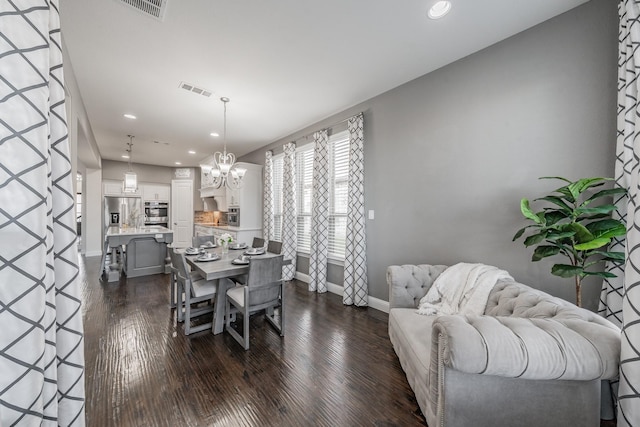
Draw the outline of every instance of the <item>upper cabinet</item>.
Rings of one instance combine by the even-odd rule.
[[[142,191],[142,196],[144,201],[155,201],[170,202],[170,186],[166,184],[154,184],[147,183],[143,184],[139,184]]]
[[[170,202],[170,186],[166,184],[146,183],[138,183],[138,191],[134,193],[123,193],[123,185],[122,181],[114,180],[103,180],[103,191],[105,196],[126,197],[142,197],[144,201],[155,201]]]
[[[262,228],[262,165],[239,162],[235,164],[247,170],[242,182],[242,186],[238,189],[226,189],[226,200],[229,207],[240,207],[240,228]]]
[[[123,182],[118,180],[103,180],[103,190],[104,196],[127,197],[137,197],[141,196],[141,192],[140,185],[138,187],[138,191],[134,193],[123,193]]]

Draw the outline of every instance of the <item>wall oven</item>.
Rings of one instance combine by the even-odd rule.
[[[239,227],[240,225],[240,208],[238,207],[230,207],[228,208],[227,217],[227,222],[229,226],[234,226]]]
[[[168,226],[169,208],[168,203],[164,202],[147,201],[144,205],[145,213],[145,225],[157,225],[166,227]]]

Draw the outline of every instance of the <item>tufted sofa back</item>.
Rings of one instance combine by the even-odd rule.
[[[611,323],[595,313],[578,307],[564,300],[552,296],[544,292],[516,282],[503,280],[498,282],[491,292],[488,299],[484,314],[491,316],[553,319],[561,322],[579,320],[597,323],[604,326],[611,327]],[[387,270],[387,280],[390,290],[390,297],[389,302],[390,308],[410,308],[417,307],[421,298],[427,293],[434,281],[447,267],[446,265],[436,265],[423,264],[413,265],[389,266]]]
[[[485,315],[494,316],[529,318],[552,318],[557,321],[580,320],[597,323],[603,325],[610,326],[609,322],[598,315],[588,310],[580,308],[564,300],[516,282],[501,281],[496,284],[490,293],[485,310]]]
[[[417,308],[421,299],[428,291],[436,277],[440,275],[448,266],[442,265],[433,265],[423,264],[421,265],[413,265],[389,266],[387,270],[387,282],[389,285],[390,293],[389,300],[390,308]]]

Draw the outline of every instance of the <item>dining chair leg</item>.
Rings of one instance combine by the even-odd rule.
[[[284,282],[281,282],[280,309],[279,307],[280,321],[280,336],[284,336],[285,316],[285,311],[284,307],[285,305],[284,286]]]
[[[171,291],[170,300],[170,307],[175,309],[176,305],[176,300],[177,296],[176,294],[177,282],[175,272],[171,271],[170,282],[170,293]]]
[[[188,295],[185,295],[185,317],[184,321],[185,335],[189,335],[191,332],[191,326],[190,328],[191,320],[191,304],[190,299]]]

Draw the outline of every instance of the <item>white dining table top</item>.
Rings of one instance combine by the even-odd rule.
[[[237,258],[241,257],[248,248],[237,250],[230,249],[227,253],[223,254],[222,250],[219,246],[214,248],[204,249],[209,253],[215,253],[219,255],[220,259],[209,261],[196,261],[197,255],[187,255],[185,252],[185,258],[190,266],[197,271],[208,280],[233,277],[249,273],[249,264],[234,264],[232,261]],[[258,257],[260,258],[275,257],[277,254],[266,252],[261,255],[251,255],[250,258]],[[291,260],[284,260],[285,265],[291,264]]]

